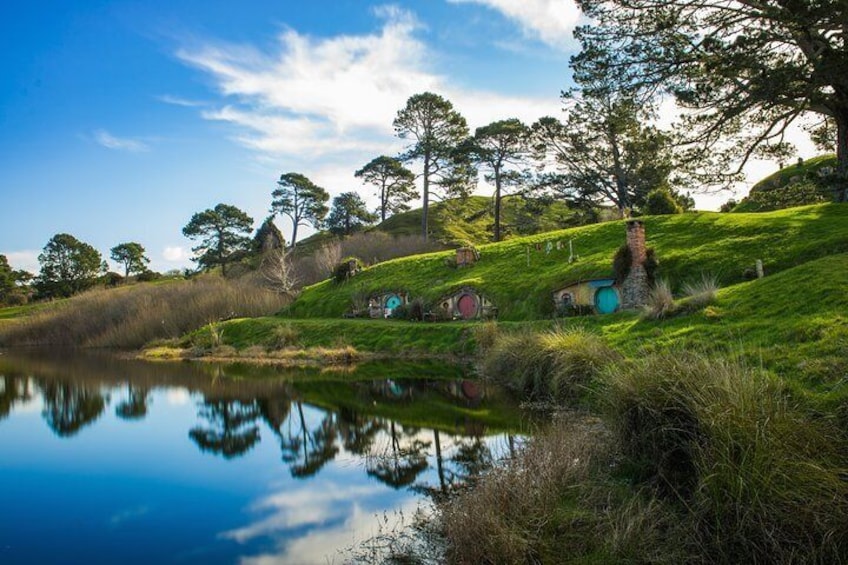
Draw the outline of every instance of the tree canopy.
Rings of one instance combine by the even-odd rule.
[[[381,156],[374,159],[360,169],[355,172],[355,176],[362,179],[366,183],[376,186],[380,197],[379,213],[381,221],[385,221],[388,215],[409,210],[408,202],[420,196],[414,186],[415,174],[405,167],[399,159],[387,156]]]
[[[438,95],[430,92],[425,92],[409,98],[404,108],[398,111],[393,123],[397,135],[412,142],[401,158],[405,162],[421,161],[423,186],[422,199],[422,236],[428,238],[428,220],[429,202],[432,188],[441,187],[448,192],[465,188],[465,182],[470,177],[468,164],[459,158],[463,155],[456,152],[459,144],[468,137],[469,131],[465,118],[457,111],[449,101]]]
[[[717,169],[737,173],[724,178],[733,181],[751,156],[786,152],[785,135],[789,124],[806,115],[835,125],[837,153],[842,182],[838,191],[839,200],[846,200],[848,165],[848,63],[845,24],[848,19],[848,4],[843,0],[807,2],[728,0],[704,0],[697,2],[682,0],[578,0],[578,4],[592,23],[578,28],[575,34],[582,44],[582,52],[572,60],[577,81],[586,84],[601,76],[613,78],[615,89],[651,94],[668,92],[686,112],[679,128],[692,148],[692,161],[702,156],[705,162],[715,162]]]
[[[47,297],[67,297],[87,289],[94,285],[99,274],[106,271],[100,254],[93,246],[80,241],[70,234],[62,233],[53,236],[45,246],[38,258],[41,268],[35,284],[40,296]]]
[[[274,216],[272,215],[265,219],[257,231],[253,239],[253,250],[260,253],[265,253],[277,249],[285,248],[285,240],[281,232],[275,224],[273,220]]]
[[[529,129],[520,120],[514,118],[494,122],[476,129],[474,136],[474,152],[477,162],[485,166],[491,172],[486,178],[495,185],[494,202],[494,226],[493,231],[494,241],[501,241],[501,200],[507,187],[517,184],[527,176],[524,174],[530,153],[530,146],[528,137]]]
[[[208,209],[202,212],[195,213],[182,231],[186,237],[200,240],[200,244],[192,249],[196,255],[194,260],[206,269],[221,265],[222,274],[226,275],[226,268],[229,263],[239,258],[249,247],[251,241],[249,235],[252,230],[253,219],[241,210],[234,206],[220,203],[213,209]]]
[[[20,286],[33,278],[33,275],[23,270],[13,270],[10,265],[6,256],[0,253],[0,305],[8,303],[10,298],[14,295],[19,293]]]
[[[363,228],[365,226],[374,222],[376,216],[368,211],[365,203],[357,193],[353,192],[347,192],[336,196],[333,200],[331,211],[326,223],[329,230],[336,235],[348,235]]]
[[[548,175],[542,185],[552,189],[573,203],[584,207],[612,203],[623,217],[631,209],[642,205],[648,192],[654,189],[667,186],[670,174],[674,167],[668,136],[659,130],[645,124],[650,110],[632,98],[588,91],[583,96],[570,100],[572,106],[564,123],[553,117],[542,118],[532,126],[532,138],[537,158],[557,168],[556,174]]]
[[[299,225],[311,225],[316,228],[320,227],[328,211],[326,204],[329,199],[329,195],[325,189],[315,184],[304,175],[294,172],[282,174],[278,182],[278,188],[272,192],[273,200],[271,210],[274,214],[280,213],[289,217],[293,225],[292,231],[291,246],[295,248],[297,241],[297,233]]]
[[[121,243],[110,250],[112,260],[124,266],[125,277],[129,277],[131,274],[143,272],[150,261],[145,254],[145,248],[140,244],[136,242]]]

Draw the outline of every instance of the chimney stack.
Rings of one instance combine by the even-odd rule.
[[[621,287],[622,305],[623,309],[631,309],[638,308],[646,304],[650,292],[647,274],[644,265],[647,258],[647,250],[644,223],[638,220],[629,220],[626,225],[626,243],[630,251],[632,259],[630,270]]]

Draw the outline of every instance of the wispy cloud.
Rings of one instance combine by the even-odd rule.
[[[503,96],[493,92],[473,91],[459,87],[430,67],[436,57],[418,35],[423,26],[413,14],[396,7],[383,7],[374,11],[383,22],[378,30],[370,34],[314,38],[289,29],[280,33],[276,48],[265,52],[253,46],[210,43],[180,50],[176,54],[183,62],[211,74],[227,103],[202,111],[204,119],[228,122],[237,128],[236,140],[266,156],[289,157],[285,161],[298,163],[311,162],[316,169],[331,163],[348,163],[350,174],[364,163],[363,159],[384,152],[397,152],[404,144],[395,137],[391,125],[396,113],[412,94],[429,90],[445,95],[468,118],[472,128],[494,120],[515,116],[529,121],[558,110],[557,96],[542,99]]]
[[[447,0],[451,3],[472,3],[486,6],[499,12],[520,25],[525,36],[540,40],[551,47],[562,50],[571,50],[576,46],[572,35],[574,28],[581,19],[581,13],[573,0]]]
[[[207,106],[208,103],[201,101],[193,100],[177,96],[165,94],[156,97],[156,99],[164,103],[184,107],[200,107]]]
[[[134,153],[150,151],[150,147],[146,144],[138,140],[129,138],[123,138],[115,136],[105,130],[101,129],[94,132],[93,136],[95,141],[102,146],[110,149],[130,152]]]

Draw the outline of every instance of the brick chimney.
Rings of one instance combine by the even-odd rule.
[[[643,222],[636,220],[631,220],[626,223],[626,243],[631,253],[632,261],[628,275],[621,286],[622,308],[627,309],[638,308],[647,303],[650,290],[648,283],[647,273],[644,266],[647,256],[645,229]]]

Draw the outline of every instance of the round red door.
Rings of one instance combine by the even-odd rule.
[[[477,300],[473,295],[467,294],[463,294],[460,298],[457,304],[457,307],[463,319],[471,319],[477,316],[478,305]]]

